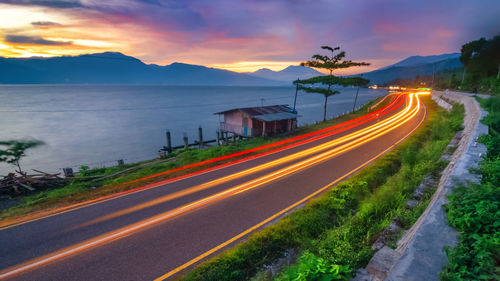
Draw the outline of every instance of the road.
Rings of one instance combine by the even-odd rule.
[[[346,123],[298,138],[281,148],[228,165],[224,165],[177,179],[161,182],[133,192],[78,206],[50,216],[17,224],[0,229],[0,279],[17,280],[166,280],[190,268],[197,262],[233,245],[253,231],[277,220],[285,214],[301,205],[341,180],[351,175],[399,143],[418,127],[426,117],[426,111],[417,94],[407,93],[393,96],[391,103],[380,110]]]

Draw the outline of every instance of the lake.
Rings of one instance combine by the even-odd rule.
[[[293,106],[295,87],[289,87],[159,86],[129,85],[0,85],[0,140],[35,138],[44,141],[44,145],[27,151],[28,155],[21,160],[21,164],[24,169],[39,169],[49,172],[59,172],[64,167],[78,168],[83,165],[94,167],[109,166],[115,165],[117,159],[124,159],[126,163],[156,158],[158,149],[166,144],[165,133],[167,129],[171,130],[173,146],[182,144],[183,133],[187,133],[190,143],[198,137],[197,127],[202,126],[205,140],[215,139],[215,133],[219,123],[219,116],[213,113],[233,108],[280,104],[288,104]],[[324,97],[318,94],[299,93],[297,100],[298,125],[310,124],[322,120]],[[329,118],[352,110],[356,88],[340,88],[341,93],[329,98],[327,114]],[[362,105],[388,93],[384,90],[360,89],[357,105]],[[13,171],[14,166],[0,163],[0,175],[4,175],[9,171]]]

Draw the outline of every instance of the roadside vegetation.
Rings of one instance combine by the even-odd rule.
[[[480,166],[479,173],[482,177],[481,183],[456,188],[449,197],[450,202],[447,207],[448,217],[448,223],[459,232],[458,244],[454,249],[447,248],[449,264],[444,267],[443,271],[440,275],[440,279],[444,281],[473,280],[499,280],[500,272],[500,96],[480,101],[482,107],[489,112],[488,116],[482,121],[489,126],[489,134],[481,137],[481,141],[487,146],[487,154]]]
[[[191,164],[257,147],[329,127],[350,120],[368,113],[371,106],[377,103],[381,98],[370,102],[354,113],[341,116],[337,118],[306,126],[300,127],[291,135],[287,135],[272,137],[260,137],[231,143],[225,146],[216,146],[201,150],[195,149],[187,149],[175,151],[165,159],[158,159],[137,163],[126,164],[121,166],[90,169],[84,166],[80,168],[80,173],[70,180],[68,184],[56,189],[38,190],[30,195],[20,196],[16,198],[18,202],[16,206],[0,211],[0,219],[4,224],[11,220],[33,212],[46,210],[92,199],[128,190],[151,183],[160,181],[205,169],[210,167],[250,156],[270,150],[269,149],[221,161],[162,175],[152,178],[135,181],[139,179]],[[386,99],[377,107],[383,107],[389,103],[391,99]]]
[[[188,273],[182,280],[328,280],[346,280],[352,277],[356,269],[365,266],[373,254],[371,245],[395,217],[400,217],[405,227],[410,227],[427,205],[415,208],[410,212],[404,209],[405,204],[410,195],[425,177],[430,174],[438,174],[447,164],[438,160],[457,130],[460,130],[464,115],[463,105],[455,105],[450,113],[439,108],[428,96],[422,99],[429,109],[428,118],[417,131],[401,144],[348,180],[342,182],[327,192],[312,200],[304,207],[283,218],[275,224],[251,235],[248,240],[224,252],[201,264]],[[281,269],[280,273],[274,276],[264,269],[291,253],[296,253],[296,263]]]

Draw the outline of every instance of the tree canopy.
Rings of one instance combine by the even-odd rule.
[[[327,97],[340,93],[338,90],[333,90],[331,87],[335,85],[348,86],[363,86],[369,83],[369,80],[358,77],[338,77],[333,75],[334,70],[347,68],[355,66],[364,66],[369,65],[369,63],[363,62],[356,62],[344,59],[346,55],[345,51],[341,51],[339,47],[321,46],[321,49],[331,52],[331,55],[326,55],[316,54],[312,56],[312,59],[301,63],[301,65],[316,68],[325,69],[329,71],[329,75],[324,75],[302,80],[298,79],[292,82],[297,86],[297,90],[301,90],[305,92],[322,94],[325,98],[324,107],[323,121],[326,120]]]
[[[484,38],[466,43],[462,46],[460,59],[469,74],[477,77],[488,77],[495,76],[499,79],[500,71],[500,35],[498,35],[488,40]]]
[[[19,164],[19,160],[26,155],[25,153],[27,149],[36,147],[43,144],[43,142],[36,140],[11,140],[9,141],[0,141],[0,163],[3,162],[11,164],[16,164],[21,171],[20,165]]]

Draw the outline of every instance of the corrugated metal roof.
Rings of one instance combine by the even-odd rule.
[[[271,105],[273,106],[254,107],[240,108],[232,109],[216,113],[214,114],[222,114],[234,111],[240,111],[248,115],[252,118],[258,119],[264,121],[274,121],[297,118],[297,112],[295,111],[287,105]]]
[[[260,120],[267,122],[270,121],[277,121],[281,120],[292,119],[297,118],[297,113],[287,112],[278,112],[280,113],[276,113],[266,114],[262,115],[252,116],[252,118]]]

